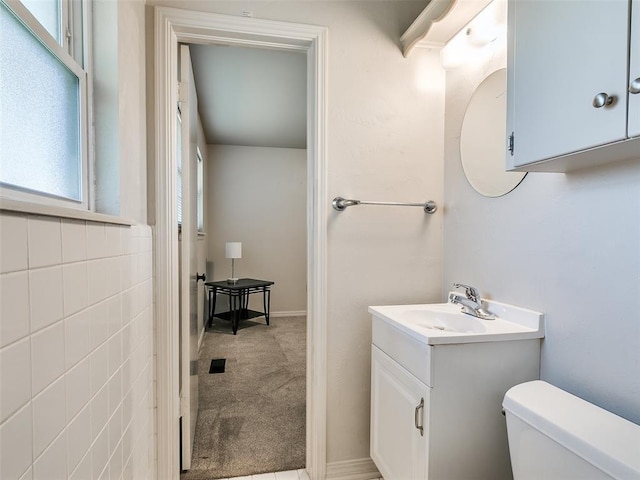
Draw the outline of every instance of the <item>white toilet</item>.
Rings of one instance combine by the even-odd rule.
[[[531,381],[511,388],[504,397],[503,405],[507,421],[508,440],[514,480],[580,480],[601,479],[640,480],[640,426],[626,420],[543,381]]]

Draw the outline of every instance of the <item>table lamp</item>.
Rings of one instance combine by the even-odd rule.
[[[227,283],[234,284],[238,283],[238,278],[235,278],[234,271],[234,260],[237,258],[242,258],[242,246],[241,242],[226,242],[225,247],[225,257],[231,259],[231,277],[227,279]]]

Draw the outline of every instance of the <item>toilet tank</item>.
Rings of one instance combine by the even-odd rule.
[[[545,382],[537,380],[517,385],[508,390],[503,401],[507,424],[508,440],[514,480],[560,479],[565,480],[618,479],[640,480],[640,426],[635,424]]]

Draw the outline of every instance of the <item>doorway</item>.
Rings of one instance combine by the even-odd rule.
[[[211,322],[203,332],[198,364],[199,406],[192,452],[186,465],[184,457],[182,480],[210,477],[229,478],[269,472],[298,470],[305,467],[306,339],[306,210],[307,191],[306,158],[306,113],[307,63],[306,52],[273,50],[256,47],[199,44],[188,46],[202,127],[198,134],[206,164],[204,196],[206,208],[203,240],[207,247],[207,278],[209,282],[221,282]],[[271,282],[268,295],[258,287],[247,298],[246,318],[233,326],[229,319],[231,289],[226,278],[238,277],[240,284],[252,281]],[[270,323],[263,314],[267,298],[270,305]],[[235,276],[232,271],[228,253],[235,258]]]
[[[326,189],[326,99],[327,29],[322,27],[213,14],[161,7],[155,7],[155,161],[153,166],[154,182],[152,189],[155,218],[154,236],[155,254],[157,385],[157,458],[158,478],[179,479],[179,406],[178,383],[178,307],[176,205],[176,168],[174,155],[177,137],[174,116],[174,107],[177,101],[177,61],[178,43],[248,45],[307,52],[307,109],[308,141],[307,166],[307,362],[306,467],[312,480],[324,478],[326,473],[326,211],[328,204]]]

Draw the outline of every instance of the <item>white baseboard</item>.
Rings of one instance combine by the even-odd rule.
[[[354,460],[335,462],[327,464],[327,471],[326,478],[328,479],[341,480],[372,480],[382,478],[374,463],[370,458],[363,458]]]
[[[274,312],[270,312],[270,317],[289,317],[300,316],[304,316],[308,315],[306,310],[304,311],[286,311]]]

